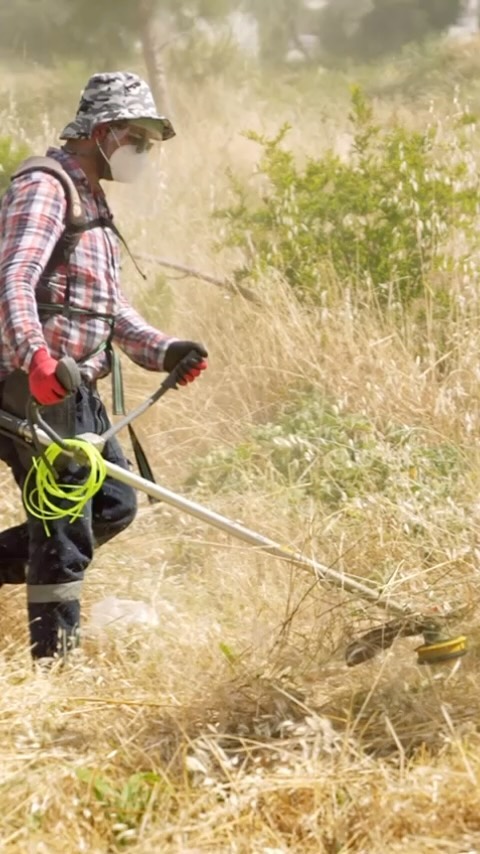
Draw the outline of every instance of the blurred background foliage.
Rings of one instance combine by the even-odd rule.
[[[50,64],[62,57],[90,59],[95,58],[107,65],[134,50],[136,42],[141,38],[145,21],[151,22],[154,17],[161,15],[166,32],[176,25],[181,32],[192,19],[200,17],[212,18],[227,14],[232,5],[231,0],[199,0],[193,3],[184,4],[169,0],[144,0],[134,3],[129,0],[118,0],[113,4],[100,4],[92,0],[14,0],[0,7],[0,49],[3,53],[34,60],[40,63]]]
[[[82,0],[13,0],[0,4],[0,60],[5,78],[0,90],[0,112],[36,115],[44,111],[56,124],[56,106],[77,97],[89,72],[129,66],[147,75],[159,110],[173,116],[179,101],[178,87],[182,82],[191,87],[229,76],[240,84],[258,75],[263,85],[268,75],[272,89],[268,94],[269,100],[280,99],[290,77],[309,72],[313,89],[318,92],[318,75],[332,71],[346,73],[360,63],[374,67],[375,61],[395,55],[397,69],[403,64],[406,75],[411,67],[408,52],[421,43],[423,54],[432,40],[437,41],[432,68],[427,57],[419,73],[422,80],[437,73],[441,76],[449,57],[443,56],[436,37],[465,25],[477,28],[479,0],[188,0],[118,0],[113,4]],[[388,83],[395,91],[396,81],[383,81],[382,72],[372,71],[370,85],[374,88]],[[28,66],[36,72],[23,86],[14,75]],[[419,80],[401,81],[414,90]],[[31,102],[35,103],[35,110],[28,109]]]
[[[63,58],[94,58],[108,65],[137,50],[154,23],[159,35],[159,47],[195,31],[199,34],[204,26],[213,23],[232,29],[255,32],[255,49],[263,63],[283,63],[291,50],[296,51],[306,60],[334,63],[351,58],[365,60],[402,48],[407,43],[424,39],[432,33],[444,30],[455,23],[464,10],[464,0],[192,0],[188,3],[175,0],[141,0],[135,3],[125,0],[100,4],[91,0],[12,0],[0,6],[0,54],[26,58],[49,65]]]

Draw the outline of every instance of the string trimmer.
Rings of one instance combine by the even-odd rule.
[[[29,444],[45,447],[47,456],[52,450],[54,459],[60,451],[93,469],[96,465],[101,476],[93,479],[98,489],[107,475],[142,492],[153,499],[161,501],[270,555],[311,571],[317,579],[360,598],[397,617],[382,626],[369,631],[348,645],[345,655],[347,666],[353,666],[373,658],[378,652],[389,648],[398,637],[423,636],[423,644],[416,649],[418,664],[434,664],[459,658],[466,653],[466,639],[465,635],[451,636],[446,632],[447,623],[458,615],[439,616],[418,614],[409,604],[401,604],[386,598],[384,589],[359,581],[350,575],[336,570],[291,548],[283,546],[265,536],[173,492],[130,471],[103,459],[101,453],[106,441],[143,413],[169,389],[176,388],[181,375],[182,363],[166,377],[157,391],[142,404],[101,435],[87,434],[70,439],[62,439],[44,421],[39,407],[33,404],[29,419],[22,419],[0,409],[0,430]],[[81,382],[78,366],[67,356],[59,364],[58,377],[68,391],[73,391]],[[42,479],[41,465],[36,464],[36,478]],[[79,512],[78,505],[69,514],[74,518]],[[53,505],[48,500],[45,508]]]

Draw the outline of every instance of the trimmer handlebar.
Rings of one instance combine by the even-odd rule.
[[[101,435],[106,442],[134,420],[148,409],[156,402],[170,389],[176,389],[184,374],[184,369],[203,359],[197,351],[192,350],[185,356],[184,356],[162,382],[159,388],[141,404],[135,409],[130,412],[114,425]]]

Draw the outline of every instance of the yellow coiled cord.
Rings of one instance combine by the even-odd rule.
[[[47,522],[69,517],[72,523],[81,516],[86,505],[101,488],[106,476],[106,466],[100,450],[87,441],[80,439],[64,439],[64,444],[88,471],[84,482],[76,484],[62,484],[55,479],[53,472],[55,461],[64,453],[61,447],[52,442],[45,450],[44,455],[50,466],[45,461],[42,457],[34,458],[32,466],[27,475],[23,488],[23,498],[26,509],[33,516],[43,521],[46,533],[50,535]],[[68,506],[59,506],[58,502],[68,500]],[[32,489],[32,479],[35,479],[35,485]]]

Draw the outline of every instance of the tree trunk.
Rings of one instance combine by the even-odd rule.
[[[480,0],[463,0],[462,7],[456,26],[456,28],[462,31],[466,34],[473,34],[479,32],[480,4]]]
[[[171,118],[171,106],[169,96],[166,71],[162,55],[161,43],[159,35],[159,23],[155,13],[155,4],[150,0],[140,0],[139,5],[140,34],[141,38],[143,55],[149,82],[156,105],[159,113]]]

